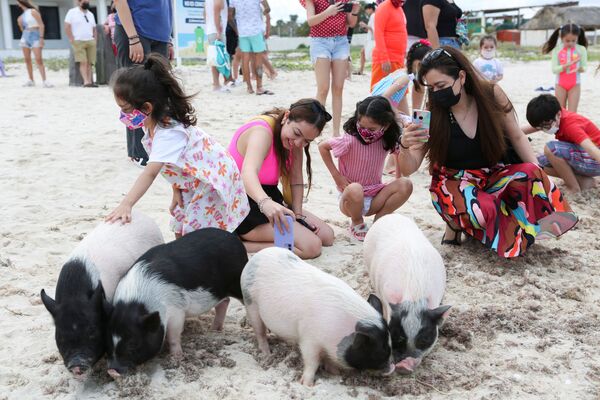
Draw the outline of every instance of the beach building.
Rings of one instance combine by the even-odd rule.
[[[592,6],[584,6],[562,7],[547,6],[541,9],[535,14],[533,18],[521,26],[521,45],[528,46],[539,46],[545,43],[555,29],[563,24],[574,23],[583,27],[586,31],[588,39],[592,43],[598,43],[597,29],[600,29],[600,7]]]

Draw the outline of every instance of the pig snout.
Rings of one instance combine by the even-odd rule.
[[[86,358],[82,357],[73,357],[67,364],[67,369],[77,378],[82,378],[89,369],[90,367],[90,360]]]
[[[123,375],[127,373],[128,369],[127,367],[122,365],[118,362],[115,360],[110,360],[109,363],[107,372],[109,376],[110,376],[114,379],[120,378]]]
[[[110,377],[116,380],[117,379],[121,378],[121,374],[116,370],[111,368],[110,370],[109,368],[107,372]]]
[[[414,372],[414,370],[418,367],[421,362],[421,358],[416,358],[408,357],[396,364],[396,368],[400,373],[407,374]]]

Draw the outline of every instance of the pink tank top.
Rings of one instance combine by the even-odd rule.
[[[274,122],[273,118],[266,116],[259,116],[243,125],[236,131],[232,139],[228,148],[228,151],[235,161],[240,171],[242,170],[244,158],[239,152],[237,148],[237,144],[239,137],[252,127],[260,125],[266,127],[273,135],[273,128],[270,123],[266,121],[268,119]],[[260,183],[263,185],[277,185],[279,180],[279,164],[275,153],[274,144],[272,143],[271,147],[261,167],[258,175]]]

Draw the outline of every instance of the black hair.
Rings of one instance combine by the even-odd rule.
[[[17,0],[17,2],[28,9],[33,9],[38,10],[38,7],[37,7],[30,2],[31,1],[25,0]]]
[[[492,41],[497,48],[497,40],[494,36],[490,35],[484,35],[480,40],[479,46],[480,48],[484,46],[485,41]]]
[[[168,123],[168,119],[173,119],[181,123],[186,127],[196,124],[195,110],[191,102],[194,95],[186,95],[177,79],[173,74],[169,61],[163,56],[157,53],[151,53],[144,64],[121,69],[115,73],[111,79],[111,86],[116,97],[141,110],[144,103],[149,102],[153,106],[151,118],[159,124]]]
[[[541,94],[530,101],[527,106],[526,117],[530,125],[537,128],[543,124],[551,121],[555,119],[556,115],[561,109],[560,103],[555,96],[548,94]]]
[[[388,125],[382,138],[383,146],[386,151],[392,152],[396,150],[400,142],[402,131],[395,118],[395,114],[389,101],[384,96],[371,96],[357,103],[355,112],[353,116],[345,122],[343,128],[346,133],[355,137],[363,144],[367,144],[362,138],[358,132],[357,127],[357,123],[361,118],[366,116],[378,124],[383,126]]]
[[[288,121],[299,122],[303,121],[315,126],[320,134],[324,128],[325,124],[331,120],[331,115],[327,112],[325,108],[318,100],[306,98],[291,104],[288,110],[281,108],[274,108],[261,114],[274,118],[276,123],[273,132],[275,154],[279,164],[280,175],[288,177],[289,173],[288,167],[289,151],[284,148],[281,138],[281,130],[285,114],[289,109]],[[308,180],[308,188],[307,197],[312,183],[312,172],[310,150],[310,144],[304,147],[304,152],[306,159],[306,169]]]
[[[556,29],[552,34],[548,40],[543,46],[542,53],[546,54],[552,51],[556,46],[558,40],[559,32],[561,39],[568,34],[573,34],[578,37],[578,44],[587,48],[588,44],[584,29],[578,25],[570,23],[571,24],[566,24]]]
[[[376,8],[376,4],[374,3],[369,3],[364,6],[365,11],[366,9],[370,9],[375,10]]]
[[[418,71],[413,71],[413,63],[418,60],[421,61],[424,57],[432,48],[428,43],[428,41],[421,40],[414,43],[407,52],[406,61],[407,70],[407,74],[412,74],[418,75]],[[418,92],[421,92],[421,86],[416,79],[413,82],[415,90]]]

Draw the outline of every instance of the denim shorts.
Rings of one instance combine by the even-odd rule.
[[[440,36],[439,41],[440,46],[449,46],[460,50],[461,48],[460,43],[459,43],[457,38],[453,37],[441,37]]]
[[[559,141],[549,141],[546,145],[552,153],[554,155],[565,160],[577,175],[592,177],[600,176],[600,164],[594,159],[579,145],[567,142]],[[544,154],[538,157],[538,161],[541,167],[547,167],[552,165]]]
[[[312,63],[315,64],[318,58],[325,58],[331,60],[347,60],[350,55],[350,46],[346,36],[337,36],[333,37],[310,37],[310,55]]]
[[[40,34],[39,30],[23,30],[20,42],[20,47],[27,48],[36,48],[40,47]]]

